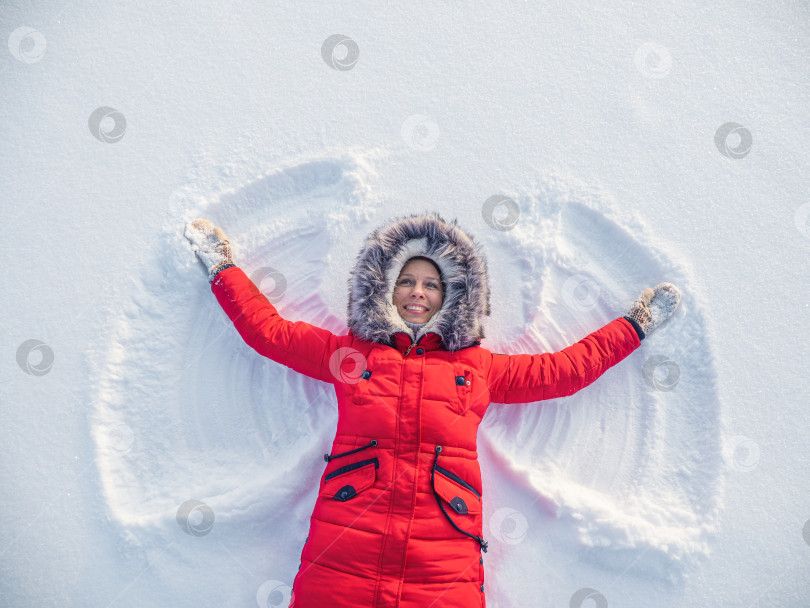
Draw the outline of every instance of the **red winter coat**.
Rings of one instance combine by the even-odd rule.
[[[348,335],[339,336],[304,322],[285,320],[238,266],[222,270],[212,282],[212,291],[246,343],[262,355],[317,380],[332,383],[337,396],[338,420],[334,442],[328,456],[294,584],[290,608],[393,608],[468,608],[485,606],[483,554],[485,550],[481,479],[476,448],[477,429],[490,403],[524,403],[571,395],[589,384],[640,346],[639,335],[629,321],[620,317],[559,353],[504,355],[480,347],[482,317],[489,314],[489,292],[485,261],[476,243],[456,225],[429,214],[400,219],[372,233],[361,252],[351,282]],[[446,289],[442,307],[415,336],[390,304],[393,285],[403,264],[414,255],[426,255],[438,263]]]

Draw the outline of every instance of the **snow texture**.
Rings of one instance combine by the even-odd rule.
[[[487,606],[725,606],[798,608],[809,605],[810,525],[806,374],[810,235],[807,9],[796,4],[763,6],[737,3],[605,6],[590,0],[576,3],[443,6],[420,3],[405,6],[237,3],[9,5],[2,12],[6,37],[3,166],[5,284],[1,328],[6,352],[0,372],[2,466],[0,470],[0,603],[4,606],[286,606],[337,417],[334,389],[261,357],[242,341],[210,291],[206,272],[183,235],[186,222],[201,216],[225,230],[237,263],[286,317],[344,334],[349,272],[366,234],[404,212],[437,211],[478,238],[487,256],[493,296],[483,347],[508,354],[558,351],[623,314],[644,288],[670,281],[681,290],[680,307],[632,355],[572,397],[527,404],[491,404],[477,435],[484,490]]]

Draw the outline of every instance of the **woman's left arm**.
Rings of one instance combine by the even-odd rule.
[[[680,300],[680,291],[671,283],[661,283],[653,289],[646,289],[632,305],[626,316],[618,318],[574,344],[556,353],[507,355],[490,353],[487,374],[491,401],[497,403],[525,403],[571,395],[590,384],[610,368],[620,362],[640,346],[641,341],[672,315]]]
[[[488,373],[488,381],[491,401],[497,403],[525,403],[567,396],[575,393],[590,384],[610,368],[626,357],[641,345],[640,336],[629,321],[623,318],[618,318],[574,344],[556,353],[506,355],[492,353]]]

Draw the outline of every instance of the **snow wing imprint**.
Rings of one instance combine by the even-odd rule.
[[[296,546],[306,533],[305,523],[322,469],[322,448],[330,443],[336,421],[335,394],[323,383],[306,378],[258,355],[242,340],[215,300],[203,269],[183,235],[184,222],[202,216],[221,226],[232,243],[235,261],[283,314],[294,320],[303,319],[336,333],[344,333],[345,283],[358,239],[344,236],[372,215],[367,181],[374,177],[370,159],[346,154],[335,158],[310,158],[267,169],[240,187],[231,183],[190,184],[174,197],[174,216],[155,247],[156,252],[132,279],[131,305],[110,315],[109,335],[94,357],[91,428],[105,500],[113,520],[148,544],[169,530],[200,536],[249,517],[280,537],[281,546]],[[203,514],[206,530],[174,521],[185,503],[189,518]],[[248,534],[244,543],[255,544],[258,560],[267,559],[261,539]],[[300,487],[290,487],[290,472],[294,470]],[[284,518],[284,525],[263,522]],[[299,514],[292,523],[289,518],[291,511]]]
[[[503,496],[508,485],[521,485],[527,511],[540,510],[555,518],[558,535],[574,534],[577,546],[590,548],[587,555],[607,567],[624,568],[634,563],[633,570],[676,581],[687,565],[707,554],[717,527],[723,484],[722,423],[712,348],[707,336],[702,307],[692,288],[691,277],[677,258],[670,259],[654,244],[647,228],[607,194],[582,186],[578,181],[554,175],[539,179],[513,197],[522,211],[514,230],[499,233],[489,249],[504,250],[499,259],[516,260],[519,276],[493,272],[493,295],[521,291],[522,310],[511,310],[488,335],[489,349],[509,354],[553,352],[568,346],[623,314],[642,289],[666,280],[679,286],[684,296],[672,319],[643,341],[641,347],[591,385],[570,397],[530,404],[492,405],[478,435],[492,454],[491,463],[481,461],[489,496]],[[497,497],[487,508],[495,512],[499,507]]]

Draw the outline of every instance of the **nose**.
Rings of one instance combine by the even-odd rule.
[[[411,295],[414,296],[419,295],[423,295],[424,291],[423,285],[419,284],[415,284],[417,285],[414,285],[411,291]]]

